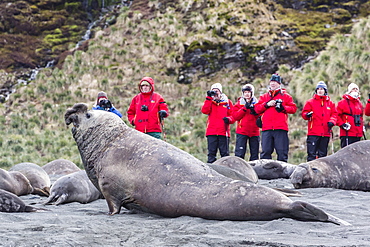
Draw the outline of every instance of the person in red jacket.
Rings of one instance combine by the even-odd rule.
[[[332,131],[332,127],[336,124],[337,120],[337,113],[335,105],[330,99],[328,95],[327,86],[323,81],[319,81],[316,87],[314,96],[306,102],[303,108],[301,115],[304,120],[308,120],[308,126],[306,143],[307,145],[307,162],[318,158],[327,156],[327,151],[328,145]]]
[[[208,148],[208,163],[213,163],[216,159],[217,150],[219,150],[221,157],[229,156],[230,129],[230,125],[236,121],[232,119],[233,104],[223,92],[222,94],[222,86],[220,83],[216,83],[211,86],[211,90],[207,91],[207,96],[201,109],[201,113],[208,115],[207,125],[206,129],[206,133]]]
[[[250,84],[245,84],[242,88],[242,97],[238,98],[238,102],[234,105],[233,114],[233,119],[237,121],[236,133],[236,137],[235,156],[239,157],[244,159],[246,153],[246,149],[247,143],[249,140],[250,160],[251,161],[259,159],[260,130],[256,123],[258,116],[254,109],[254,105],[258,102],[254,94],[254,86]]]
[[[338,116],[337,125],[340,126],[340,132],[341,148],[353,143],[359,141],[363,135],[363,120],[364,108],[360,100],[359,87],[354,83],[349,84],[347,92],[342,96],[342,100],[338,102],[337,108]]]
[[[150,77],[143,77],[139,83],[138,88],[139,86],[140,93],[133,98],[127,112],[128,121],[134,126],[136,130],[150,135],[156,138],[161,139],[161,132],[162,134],[161,123],[164,118],[168,117],[168,109],[167,105],[162,96],[154,91],[154,80]]]
[[[289,149],[288,126],[288,114],[293,114],[297,111],[297,107],[293,100],[292,96],[287,93],[281,86],[282,83],[281,78],[278,74],[273,74],[269,83],[269,90],[266,94],[261,95],[258,102],[255,106],[255,110],[257,114],[262,114],[262,136],[261,140],[262,152],[260,158],[263,159],[272,159],[272,154],[275,148],[277,155],[277,160],[287,162]]]

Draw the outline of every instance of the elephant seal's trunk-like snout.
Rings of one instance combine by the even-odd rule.
[[[78,103],[73,106],[73,107],[68,109],[65,114],[64,119],[65,117],[65,123],[68,125],[72,123],[76,126],[78,126],[79,120],[78,121],[78,117],[76,114],[87,112],[88,108],[86,104],[82,103]]]

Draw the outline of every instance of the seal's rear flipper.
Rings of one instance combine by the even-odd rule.
[[[290,212],[288,212],[291,216],[293,218],[298,220],[307,221],[316,221],[329,222],[340,225],[347,225],[345,226],[351,225],[351,224],[334,216],[331,215],[316,207],[311,204],[304,202],[300,201],[296,201],[291,204],[291,208]]]

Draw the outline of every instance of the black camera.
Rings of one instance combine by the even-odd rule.
[[[105,109],[109,109],[113,107],[112,106],[111,102],[107,99],[104,99],[99,102],[99,106]]]
[[[283,101],[281,100],[283,99],[278,99],[277,98],[275,107],[277,108],[281,108],[281,105]]]
[[[141,106],[141,111],[149,111],[148,106],[144,105]]]
[[[361,115],[352,115],[354,116],[354,120],[355,126],[360,126],[361,124]]]
[[[210,92],[211,96],[215,96],[216,94],[216,92],[212,90]]]

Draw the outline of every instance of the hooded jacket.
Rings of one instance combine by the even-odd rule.
[[[292,96],[286,93],[284,89],[279,89],[275,90],[270,90],[266,93],[260,96],[259,100],[255,107],[257,114],[262,114],[262,131],[271,130],[284,130],[288,131],[288,114],[293,114],[297,111],[297,107],[293,100]],[[281,98],[284,110],[280,112],[277,111],[275,107],[271,107],[267,106],[267,102],[271,100],[276,100]]]
[[[307,135],[319,136],[324,137],[330,137],[331,131],[328,126],[328,122],[332,122],[335,125],[337,121],[337,113],[335,105],[330,99],[330,97],[326,95],[320,96],[316,94],[306,102],[303,108],[301,115],[304,120],[308,120],[308,126]],[[312,116],[309,118],[305,115],[310,112],[313,112]]]
[[[244,98],[244,94],[242,90],[242,97],[238,98],[237,102],[234,106],[233,113],[233,117],[237,122],[236,133],[238,134],[245,135],[251,137],[260,135],[260,130],[256,123],[258,116],[255,112],[250,109],[245,108],[246,101]],[[254,106],[257,102],[256,96],[255,98],[254,95],[254,89],[253,85],[249,84],[247,84],[241,88],[248,87],[251,89],[251,94],[252,98],[250,103]]]
[[[362,137],[363,133],[363,117],[364,109],[362,104],[359,98],[354,98],[348,94],[344,94],[342,97],[343,99],[342,100],[338,102],[337,109],[338,117],[337,121],[337,125],[341,127],[340,130],[340,136],[347,136],[358,137]],[[359,126],[355,126],[355,119],[354,115],[360,115],[360,124]],[[341,126],[345,123],[350,123],[351,127],[348,131],[344,130]]]
[[[128,121],[135,126],[135,129],[139,131],[144,133],[153,132],[162,132],[160,120],[158,112],[162,110],[166,111],[168,117],[168,107],[166,103],[160,94],[154,92],[154,80],[150,77],[145,77],[139,82],[138,86],[141,93],[140,93],[133,98],[127,112]],[[141,92],[141,83],[146,80],[151,86],[150,92],[146,93]],[[148,107],[148,111],[143,111],[142,108],[143,105]]]
[[[233,107],[232,103],[225,94],[222,94],[220,102],[213,100],[211,96],[207,96],[202,107],[201,112],[204,114],[208,115],[207,125],[206,130],[206,136],[213,135],[220,135],[230,137],[230,125],[236,121],[232,117]],[[229,124],[224,123],[223,118],[226,117],[229,119]]]

